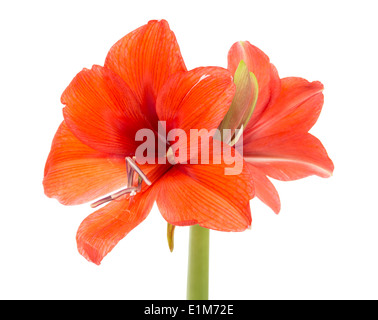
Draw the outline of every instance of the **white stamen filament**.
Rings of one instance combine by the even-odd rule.
[[[141,190],[143,180],[147,185],[151,185],[151,182],[131,157],[126,157],[127,184],[127,188],[121,190],[108,196],[101,199],[91,204],[91,207],[94,208],[106,203],[117,199],[129,193],[131,197]],[[134,174],[135,171],[138,175],[138,185],[133,188]]]
[[[134,171],[138,173],[138,174],[143,180],[147,185],[151,185],[152,184],[145,174],[143,172],[137,165],[134,160],[130,157],[126,157],[126,160],[130,166],[131,166]]]

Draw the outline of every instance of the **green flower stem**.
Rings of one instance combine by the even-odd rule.
[[[187,300],[208,300],[209,271],[209,230],[198,225],[190,226],[189,245],[188,272],[187,285]]]

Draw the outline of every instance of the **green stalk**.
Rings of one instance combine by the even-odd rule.
[[[189,245],[188,272],[187,285],[187,300],[208,300],[209,271],[209,229],[201,227],[198,225],[190,226]]]

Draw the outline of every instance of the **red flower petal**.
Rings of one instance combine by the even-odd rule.
[[[152,121],[156,122],[155,102],[159,91],[164,84],[171,75],[177,72],[186,70],[175,35],[170,29],[168,23],[164,19],[159,21],[152,21],[130,33],[120,40],[110,49],[105,62],[105,67],[112,69],[115,72],[124,80],[131,89],[142,106],[144,114]]]
[[[258,168],[265,174],[279,180],[294,180],[306,177],[312,175],[317,175],[321,177],[331,177],[334,167],[332,162],[328,156],[326,151],[320,141],[315,137],[308,133],[283,132],[272,136],[262,138],[251,142],[244,146],[244,159]]]
[[[225,231],[244,231],[251,223],[251,215],[249,205],[249,201],[254,195],[253,183],[249,172],[245,164],[241,173],[237,175],[225,175],[225,169],[233,166],[226,165],[224,161],[220,164],[209,164],[187,165],[178,164],[172,167],[158,182],[158,189],[157,204],[160,211],[163,216],[170,224],[177,225],[189,225],[198,224],[204,227],[216,230]],[[239,161],[243,161],[240,155],[237,155]],[[231,148],[224,144],[224,147]]]
[[[188,137],[190,129],[205,129],[209,131],[217,128],[227,112],[229,108],[235,92],[235,86],[232,80],[231,74],[225,69],[217,67],[204,67],[194,69],[188,72],[176,74],[170,78],[159,94],[156,109],[160,121],[167,121],[167,132],[176,129],[182,129]]]
[[[285,78],[281,80],[281,91],[279,97],[267,108],[258,121],[245,137],[245,140],[255,139],[261,137],[267,136],[286,131],[308,132],[317,120],[323,105],[324,98],[322,92],[323,86],[319,81],[311,82],[301,78],[290,77],[292,78]]]
[[[87,259],[98,265],[108,252],[110,252],[118,242],[147,217],[152,207],[156,197],[156,193],[155,182],[171,167],[168,165],[146,165],[141,167],[153,184],[151,187],[144,184],[141,191],[132,197],[126,196],[112,201],[107,205],[88,216],[81,224],[77,233],[77,244],[79,252]]]
[[[255,189],[255,193],[258,198],[267,205],[277,214],[279,213],[281,207],[279,195],[277,191],[274,186],[264,173],[249,163],[247,163],[248,169],[251,173],[253,180]]]
[[[137,194],[131,198],[125,197],[113,201],[104,207],[90,215],[81,223],[77,233],[77,243],[78,251],[88,260],[98,265],[100,264],[102,260],[115,246],[123,238],[146,218],[152,208],[155,198],[155,194],[152,188],[148,188],[145,192]]]
[[[233,75],[242,59],[247,64],[249,71],[254,73],[257,79],[259,88],[258,99],[252,117],[247,126],[246,131],[253,127],[254,123],[258,120],[260,116],[264,111],[268,104],[276,98],[280,90],[280,80],[276,69],[270,62],[269,58],[263,51],[252,45],[247,40],[242,42],[238,42],[233,45],[229,51],[228,56],[228,68]]]
[[[98,66],[94,66],[91,70],[85,69],[78,74],[76,76],[64,92],[61,99],[62,103],[66,105],[64,109],[64,117],[68,127],[74,134],[78,138],[84,143],[96,150],[111,154],[116,154],[124,156],[129,155],[133,155],[136,147],[135,136],[136,131],[141,128],[147,128],[149,123],[141,113],[140,106],[136,101],[133,94],[120,77],[108,69]]]
[[[64,121],[60,126],[53,140],[51,150],[46,163],[45,170],[45,174],[43,182],[45,193],[48,197],[57,198],[59,202],[67,205],[80,204],[94,199],[124,186],[127,182],[125,163],[125,159],[98,152],[79,141],[68,129]]]

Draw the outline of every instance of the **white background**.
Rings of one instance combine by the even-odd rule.
[[[378,66],[376,1],[184,1],[2,1],[0,7],[1,56],[0,82],[1,126],[0,299],[185,299],[188,243],[188,228],[176,228],[175,251],[170,254],[166,241],[166,224],[155,206],[145,221],[118,244],[99,266],[89,263],[77,252],[75,237],[79,224],[93,210],[87,205],[66,207],[44,195],[42,186],[43,170],[53,136],[62,118],[60,95],[71,80],[82,68],[103,63],[108,50],[121,37],[152,19],[166,19],[175,33],[188,68],[211,65],[227,66],[227,53],[233,42],[247,39],[268,54],[282,76],[298,76],[325,83],[325,104],[318,122],[311,131],[322,141],[335,164],[334,176],[329,179],[313,177],[293,182],[274,182],[281,196],[282,210],[278,216],[256,199],[251,201],[253,221],[251,230],[241,233],[211,232],[210,299],[378,299],[378,242],[377,177]]]

